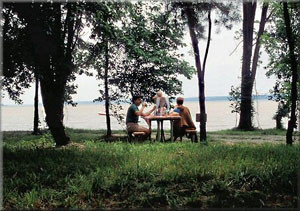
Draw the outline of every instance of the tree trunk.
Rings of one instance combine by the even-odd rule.
[[[298,127],[298,139],[300,142],[300,101],[298,101],[298,123],[297,121]],[[300,80],[299,81],[300,83]]]
[[[46,116],[46,121],[57,146],[67,145],[70,141],[70,139],[65,132],[63,122],[63,117],[64,97],[67,80],[71,73],[73,68],[72,57],[73,48],[76,41],[74,38],[76,28],[74,24],[75,12],[74,3],[66,3],[67,14],[66,12],[65,24],[66,28],[62,28],[62,3],[44,4],[45,9],[50,8],[48,13],[43,14],[50,20],[47,25],[43,18],[42,20],[40,4],[23,3],[25,4],[16,4],[15,8],[20,18],[25,20],[27,24],[26,27],[30,36],[30,41],[33,47],[33,52],[35,61],[35,71],[41,75],[39,75],[42,98]],[[50,29],[52,33],[48,33]]]
[[[278,130],[283,129],[282,120],[282,116],[281,116],[278,114],[277,113],[275,120],[276,118],[276,129],[280,129]]]
[[[295,41],[292,33],[290,17],[289,18],[288,3],[283,1],[284,19],[286,27],[286,32],[289,48],[289,55],[291,63],[292,77],[292,82],[291,87],[292,85],[291,92],[291,112],[290,119],[288,122],[288,127],[286,135],[286,143],[290,146],[293,142],[293,138],[292,140],[293,132],[294,128],[296,128],[296,111],[297,91],[297,81],[298,77],[297,68],[297,63],[295,55]]]
[[[241,93],[241,104],[240,119],[238,128],[244,130],[253,130],[252,119],[252,93],[253,85],[250,68],[251,64],[252,51],[253,31],[255,15],[256,7],[256,2],[253,3],[249,2],[244,2],[243,5],[243,59],[242,70]]]
[[[109,58],[108,51],[109,51],[108,47],[108,43],[107,41],[105,48],[105,74],[104,78],[105,82],[105,107],[106,115],[107,133],[107,137],[110,137],[112,135],[111,126],[110,115],[109,110],[109,106],[110,102],[109,97],[108,78],[108,74],[109,62]]]
[[[206,132],[206,120],[205,97],[204,74],[202,70],[201,71],[200,54],[198,44],[198,40],[195,31],[196,22],[195,21],[195,13],[193,9],[191,8],[186,8],[186,13],[188,21],[189,30],[193,48],[195,57],[195,63],[197,71],[198,77],[199,100],[200,112],[200,141],[206,141],[207,137]]]
[[[33,134],[36,135],[40,133],[38,132],[40,132],[38,127],[39,123],[39,119],[38,106],[38,96],[39,90],[38,92],[39,84],[39,80],[37,76],[35,76],[35,90],[34,107],[34,123]]]
[[[256,43],[254,51],[253,59],[252,63],[251,76],[252,78],[252,82],[253,84],[255,79],[257,67],[259,57],[259,53],[261,45],[260,41],[262,34],[263,36],[265,26],[267,19],[267,12],[269,4],[266,2],[264,3],[263,4],[261,16],[260,22],[259,29],[257,36]]]
[[[46,79],[40,79],[41,91],[43,103],[45,110],[46,117],[46,121],[57,146],[61,146],[66,145],[70,142],[70,138],[66,135],[65,130],[65,128],[63,124],[63,120],[64,114],[63,116],[64,98],[64,83],[53,85],[53,84],[50,80]]]

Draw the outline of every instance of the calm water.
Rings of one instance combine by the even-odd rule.
[[[74,107],[70,106],[66,106],[64,110],[65,114],[64,122],[65,126],[73,128],[92,129],[106,129],[106,121],[105,116],[100,116],[96,113],[104,111],[104,105],[81,104]],[[32,130],[33,126],[33,113],[34,109],[33,106],[1,106],[1,131],[20,130]],[[206,101],[207,119],[207,130],[212,131],[232,128],[236,126],[236,114],[231,113],[230,102],[226,101]],[[277,103],[272,101],[264,100],[255,101],[255,108],[258,114],[255,114],[254,122],[255,126],[262,128],[271,128],[275,127],[275,122],[272,118],[277,108]],[[199,107],[198,102],[186,102],[185,106],[189,107],[193,118],[195,122],[196,113],[199,112]],[[125,124],[120,125],[113,116],[111,120],[112,129],[125,129]],[[42,122],[42,126],[46,126],[45,121],[44,123],[45,115],[42,106],[40,106],[39,113],[40,119]],[[124,105],[124,109],[121,113],[126,113],[128,105]],[[140,118],[140,124],[147,126],[146,125],[145,121]],[[164,125],[165,129],[170,127],[170,123],[165,123]],[[195,123],[199,131],[199,123]],[[150,110],[151,107],[147,107],[145,110]],[[285,118],[284,122],[286,126],[287,121]],[[155,122],[152,128],[156,127]]]

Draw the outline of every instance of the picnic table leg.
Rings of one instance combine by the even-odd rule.
[[[163,119],[161,122],[161,142],[165,142],[164,132],[163,127]]]
[[[171,136],[170,141],[173,142],[173,124],[174,124],[173,120],[170,120],[171,134],[170,133]]]
[[[159,141],[160,141],[160,122],[161,121],[157,120],[157,131],[156,140]]]

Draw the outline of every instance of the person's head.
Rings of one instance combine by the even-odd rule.
[[[158,91],[157,93],[157,97],[162,97],[162,91]]]
[[[179,97],[176,99],[177,105],[183,105],[184,99],[183,97]]]
[[[142,100],[142,96],[136,95],[137,96],[133,96],[132,101],[132,102],[138,106],[141,104]]]

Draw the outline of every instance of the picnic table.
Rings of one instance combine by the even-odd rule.
[[[177,120],[181,120],[181,117],[179,116],[159,116],[151,115],[149,116],[143,117],[144,119],[149,121],[150,127],[151,129],[151,122],[153,121],[157,121],[157,129],[156,140],[163,142],[165,142],[164,130],[163,125],[163,121],[166,120],[170,121],[171,138],[170,139],[172,143],[173,139],[173,129],[174,121]]]

